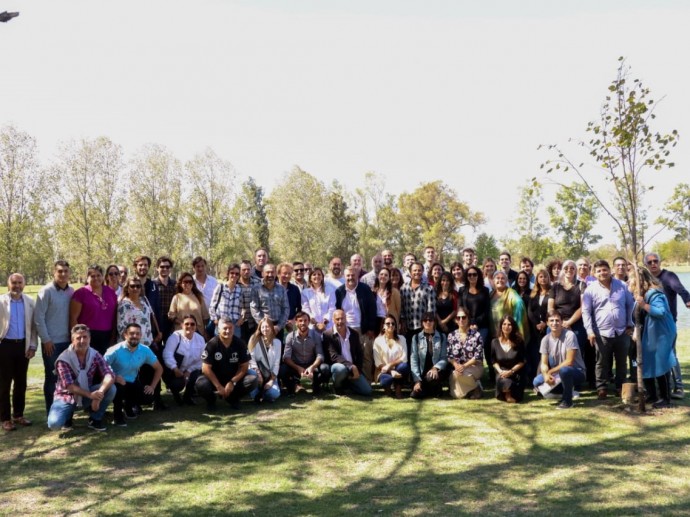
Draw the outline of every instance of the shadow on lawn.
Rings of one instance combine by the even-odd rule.
[[[674,425],[688,425],[688,408],[678,409],[674,419],[664,420],[619,414],[633,423],[626,432],[611,432],[602,425],[617,409],[584,399],[575,410],[561,412],[534,402],[512,407],[489,400],[478,401],[401,401],[383,406],[386,402],[334,397],[317,400],[299,398],[282,400],[270,408],[246,405],[240,414],[224,408],[209,416],[199,407],[147,413],[124,429],[112,428],[105,434],[96,434],[81,427],[59,439],[39,427],[14,433],[4,453],[3,491],[40,493],[29,513],[56,513],[50,502],[56,498],[69,505],[63,513],[168,513],[178,515],[257,513],[288,515],[330,515],[348,513],[476,514],[539,513],[583,514],[597,511],[631,514],[652,512],[652,507],[638,504],[634,494],[615,490],[621,476],[636,476],[636,482],[625,487],[642,486],[644,501],[654,500],[656,514],[685,513],[690,505],[690,494],[686,491],[655,493],[654,477],[685,471],[690,437],[672,438]],[[486,440],[493,444],[492,454],[476,458],[476,442]],[[32,393],[29,412],[42,411],[42,398]],[[593,429],[599,439],[583,444],[582,435],[591,437]],[[544,437],[559,433],[558,446]],[[667,437],[662,444],[654,440],[655,434]],[[217,484],[219,495],[208,489]],[[629,469],[641,463],[641,471]]]

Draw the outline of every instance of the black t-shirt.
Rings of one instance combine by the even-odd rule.
[[[561,314],[563,321],[567,320],[581,307],[581,296],[584,292],[585,286],[584,282],[579,281],[569,290],[564,289],[562,285],[557,282],[553,284],[549,293],[549,298],[554,300],[554,309],[558,311]]]
[[[203,363],[210,365],[219,382],[224,385],[237,373],[240,365],[249,361],[250,357],[245,343],[237,337],[233,336],[230,346],[226,347],[222,342],[219,337],[216,336],[207,343],[204,351],[201,356]]]

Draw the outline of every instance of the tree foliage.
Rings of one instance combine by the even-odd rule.
[[[687,183],[682,183],[676,186],[672,195],[666,204],[662,215],[656,222],[664,225],[675,232],[675,239],[681,241],[686,241],[690,242],[690,185]]]
[[[512,238],[504,239],[504,247],[509,250],[515,255],[530,257],[536,263],[541,263],[548,257],[554,254],[554,246],[552,241],[547,235],[548,228],[541,222],[539,211],[544,202],[541,185],[535,180],[531,178],[519,191],[518,211],[514,224],[514,233]]]
[[[458,200],[456,192],[439,180],[433,182],[423,183],[411,193],[403,193],[398,197],[399,220],[404,242],[408,250],[420,250],[425,246],[434,246],[441,257],[458,253],[464,244],[464,236],[462,230],[468,227],[474,229],[485,222],[484,214],[472,211],[467,203]]]
[[[587,171],[584,163],[578,163],[558,145],[551,145],[547,148],[556,153],[556,158],[541,164],[549,173],[560,170],[574,172],[597,200],[602,209],[610,216],[618,228],[626,250],[636,258],[643,249],[645,243],[641,237],[644,231],[645,215],[644,194],[647,188],[643,175],[646,171],[657,171],[675,166],[673,162],[669,161],[671,150],[676,144],[679,136],[675,129],[665,134],[651,129],[657,104],[651,97],[651,93],[641,80],[630,78],[630,69],[624,58],[620,58],[616,77],[609,86],[597,120],[588,123],[586,130],[589,136],[587,140],[577,142],[589,155],[594,163],[594,170],[603,172],[610,185],[612,202],[608,202],[598,193],[593,185],[594,179]]]
[[[477,235],[474,246],[477,257],[480,264],[487,258],[492,258],[497,261],[500,251],[497,241],[495,237],[484,232]]]
[[[550,223],[552,228],[560,238],[558,253],[560,256],[575,258],[588,255],[589,247],[596,244],[601,240],[601,236],[593,233],[593,228],[598,216],[600,208],[598,203],[586,186],[581,183],[575,182],[569,185],[562,185],[556,194],[555,205],[547,208],[550,218]]]

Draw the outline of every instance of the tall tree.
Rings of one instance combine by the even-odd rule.
[[[312,175],[295,166],[273,190],[267,199],[267,213],[271,237],[271,250],[276,259],[291,261],[297,259],[314,261],[318,264],[326,264],[332,254],[339,237],[339,229],[333,224],[332,211],[328,198],[328,191],[324,184]]]
[[[675,232],[675,239],[681,241],[686,241],[690,242],[690,185],[687,183],[681,183],[676,186],[672,195],[666,204],[662,215],[656,222],[664,225]]]
[[[28,276],[40,275],[39,269],[47,257],[44,255],[37,265],[34,257],[39,253],[52,251],[44,245],[37,246],[44,239],[36,239],[40,235],[46,237],[47,216],[50,211],[49,207],[52,201],[45,175],[39,165],[37,158],[37,145],[33,137],[11,125],[6,125],[0,131],[0,269],[3,277],[14,271],[21,271]]]
[[[477,257],[480,262],[487,258],[493,258],[494,260],[498,260],[500,251],[495,237],[484,232],[482,232],[476,237],[474,246]]]
[[[185,206],[192,253],[204,256],[212,270],[216,271],[221,264],[231,259],[232,247],[226,232],[231,220],[231,210],[234,200],[233,184],[235,176],[234,167],[227,161],[220,159],[212,149],[208,148],[203,152],[198,154],[185,165],[187,185],[191,188]]]
[[[328,197],[331,210],[331,219],[334,229],[333,244],[330,253],[336,256],[345,257],[353,253],[357,248],[358,238],[355,226],[356,217],[351,211],[346,200],[344,188],[338,181],[334,181],[329,190]]]
[[[559,246],[559,252],[561,256],[574,258],[587,255],[590,246],[594,245],[601,240],[601,236],[593,233],[593,228],[600,210],[599,205],[587,187],[581,183],[575,182],[570,185],[562,185],[556,194],[555,205],[547,208],[550,218],[551,227],[556,231],[561,240]]]
[[[63,186],[60,192],[61,218],[57,225],[57,238],[61,251],[68,256],[74,253],[70,260],[77,271],[84,271],[87,265],[95,262],[104,263],[113,261],[121,250],[121,230],[124,219],[123,158],[122,148],[106,137],[99,137],[92,140],[85,139],[62,143],[58,157],[52,168],[53,177]]]
[[[229,228],[232,253],[237,260],[253,257],[255,250],[261,247],[269,250],[269,229],[263,188],[257,184],[253,178],[249,177],[243,184],[231,210],[232,223]]]
[[[461,231],[467,227],[475,229],[486,221],[482,213],[472,211],[467,203],[458,201],[458,197],[454,190],[439,180],[433,182],[423,183],[411,193],[404,193],[400,195],[398,201],[400,225],[405,236],[406,246],[410,250],[415,249],[419,250],[428,245],[434,246],[441,257],[450,254],[458,253],[464,243],[464,236]]]
[[[641,238],[644,229],[645,207],[643,198],[645,190],[644,173],[651,170],[660,170],[675,166],[669,159],[671,150],[677,143],[678,133],[675,129],[668,133],[661,133],[652,129],[651,125],[655,117],[654,111],[657,104],[651,97],[650,90],[638,79],[630,79],[630,68],[621,56],[615,78],[609,86],[598,120],[590,122],[587,126],[588,140],[576,142],[586,150],[593,161],[594,171],[603,171],[612,188],[611,192],[612,202],[607,200],[596,190],[594,177],[587,172],[585,164],[574,160],[558,145],[547,146],[557,157],[542,164],[549,173],[557,170],[574,171],[618,228],[625,247],[632,257],[638,258],[645,244]]]
[[[126,228],[129,243],[127,253],[129,258],[142,253],[154,257],[164,254],[184,260],[191,258],[192,252],[187,231],[185,227],[181,191],[182,168],[180,162],[165,147],[155,144],[148,144],[138,151],[131,162],[128,197],[129,201]]]

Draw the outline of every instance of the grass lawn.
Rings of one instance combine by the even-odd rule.
[[[221,404],[216,414],[207,414],[201,406],[158,412],[147,411],[125,429],[110,426],[106,434],[86,429],[86,415],[79,415],[70,433],[49,433],[45,427],[41,360],[31,361],[27,415],[35,426],[0,435],[0,514],[204,515],[227,514],[304,515],[336,515],[344,513],[426,515],[432,514],[653,515],[690,514],[690,433],[688,401],[682,401],[676,408],[638,416],[624,412],[615,401],[599,402],[587,391],[571,411],[555,411],[555,401],[537,400],[530,393],[525,404],[510,406],[494,400],[487,392],[481,401],[388,399],[377,393],[373,401],[331,395],[319,400],[303,394],[259,408],[247,402],[239,413]],[[690,331],[681,336],[680,353],[686,364],[690,355]]]

